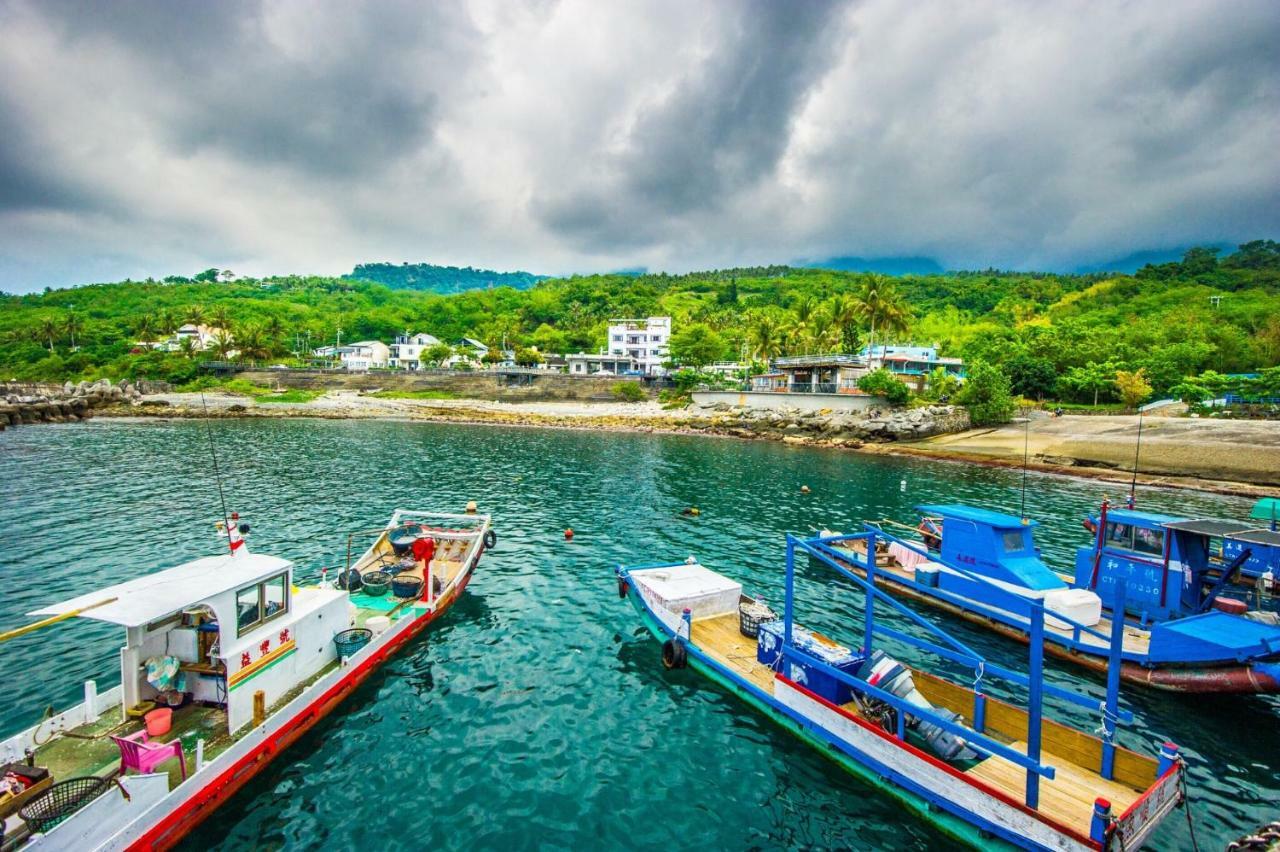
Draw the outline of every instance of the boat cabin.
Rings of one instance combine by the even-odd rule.
[[[175,719],[188,705],[225,714],[225,733],[233,734],[254,720],[255,705],[260,713],[280,701],[293,689],[336,660],[332,636],[349,625],[347,593],[327,588],[295,589],[292,563],[280,558],[240,551],[227,555],[208,557],[93,592],[38,611],[32,615],[58,616],[80,611],[84,617],[125,627],[125,642],[120,651],[121,673],[120,719],[136,718],[157,706],[175,707]]]
[[[1104,507],[1097,517],[1087,518],[1085,526],[1095,534],[1092,544],[1076,550],[1075,585],[1095,591],[1110,606],[1117,580],[1126,581],[1126,610],[1145,623],[1206,612],[1214,607],[1240,613],[1250,608],[1273,608],[1273,582],[1262,578],[1280,560],[1280,532],[1253,528],[1248,524],[1232,520],[1192,519],[1125,508]],[[1237,585],[1240,575],[1250,579]]]
[[[918,505],[916,509],[924,519],[920,528],[928,538],[930,528],[936,531],[943,563],[959,566],[987,580],[991,584],[979,582],[952,571],[942,571],[938,583],[942,589],[984,602],[1001,605],[999,589],[1023,596],[1043,597],[1045,593],[1066,588],[1066,583],[1042,561],[1032,535],[1036,522],[977,507],[959,504]]]

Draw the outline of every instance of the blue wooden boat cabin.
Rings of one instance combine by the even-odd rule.
[[[1078,550],[1074,575],[1059,574],[1043,561],[1034,540],[1036,522],[964,504],[918,505],[922,523],[899,534],[888,532],[888,524],[867,526],[880,532],[881,550],[875,555],[880,578],[898,592],[1011,638],[1028,641],[1030,609],[1039,604],[1047,611],[1046,646],[1050,654],[1104,674],[1111,649],[1114,622],[1120,623],[1122,674],[1126,680],[1169,690],[1203,692],[1280,692],[1280,618],[1266,609],[1273,599],[1259,590],[1262,603],[1251,611],[1243,602],[1225,595],[1234,571],[1214,565],[1202,530],[1178,519],[1130,510],[1103,510],[1104,520],[1094,524],[1095,545]],[[861,540],[835,546],[843,553],[865,556]],[[1126,602],[1118,607],[1115,590],[1121,582],[1126,587]]]

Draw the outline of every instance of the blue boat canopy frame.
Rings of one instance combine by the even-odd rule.
[[[1039,807],[1039,778],[1054,779],[1054,767],[1040,763],[1043,697],[1047,694],[1102,714],[1102,778],[1113,779],[1117,723],[1132,721],[1132,713],[1119,709],[1120,635],[1112,636],[1106,696],[1101,705],[1092,697],[1043,682],[1044,607],[1040,602],[1021,599],[1029,609],[1030,631],[1028,674],[1023,674],[993,663],[880,588],[876,586],[875,543],[880,531],[869,525],[864,533],[822,536],[804,539],[786,536],[786,572],[782,659],[816,670],[862,694],[887,704],[897,710],[897,738],[905,740],[904,721],[908,713],[963,739],[976,751],[1001,757],[1027,771],[1024,802],[1029,809]],[[973,728],[958,724],[948,716],[921,707],[825,663],[798,646],[794,640],[795,620],[795,560],[798,550],[838,573],[866,593],[862,654],[870,660],[876,636],[887,637],[974,669],[975,712]],[[1026,754],[984,734],[984,677],[997,677],[1027,689],[1028,736]],[[877,604],[884,604],[939,640],[923,639],[877,622]],[[836,552],[831,545],[865,540],[868,557],[859,558],[847,550]],[[841,563],[851,560],[866,573],[865,580]],[[1117,619],[1113,632],[1119,634],[1124,624]],[[1120,583],[1116,592],[1122,599],[1125,585]]]

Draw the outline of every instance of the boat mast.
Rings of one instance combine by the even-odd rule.
[[[235,546],[231,532],[231,519],[228,511],[216,453],[216,447],[209,418],[207,403],[203,391],[201,391],[201,400],[205,416],[206,433],[208,437],[216,485],[220,500],[224,524],[227,530],[227,537],[230,554],[235,555]]]
[[[1139,414],[1137,438],[1135,448],[1135,454],[1132,473],[1131,486],[1127,502],[1127,509],[1134,509],[1136,501],[1136,479],[1138,472],[1139,456],[1140,450],[1144,411],[1143,407],[1139,406]]]

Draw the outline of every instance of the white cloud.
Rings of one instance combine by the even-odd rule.
[[[1274,237],[1280,228],[1280,58],[1280,8],[1271,2],[1038,4],[1017,2],[802,4],[736,2],[623,4],[586,2],[334,5],[323,10],[296,2],[158,3],[152,8],[0,1],[0,288],[11,290],[229,266],[240,273],[343,272],[362,260],[418,260],[562,273],[640,265],[675,270],[843,255],[928,255],[948,265],[1063,267],[1189,242]]]

